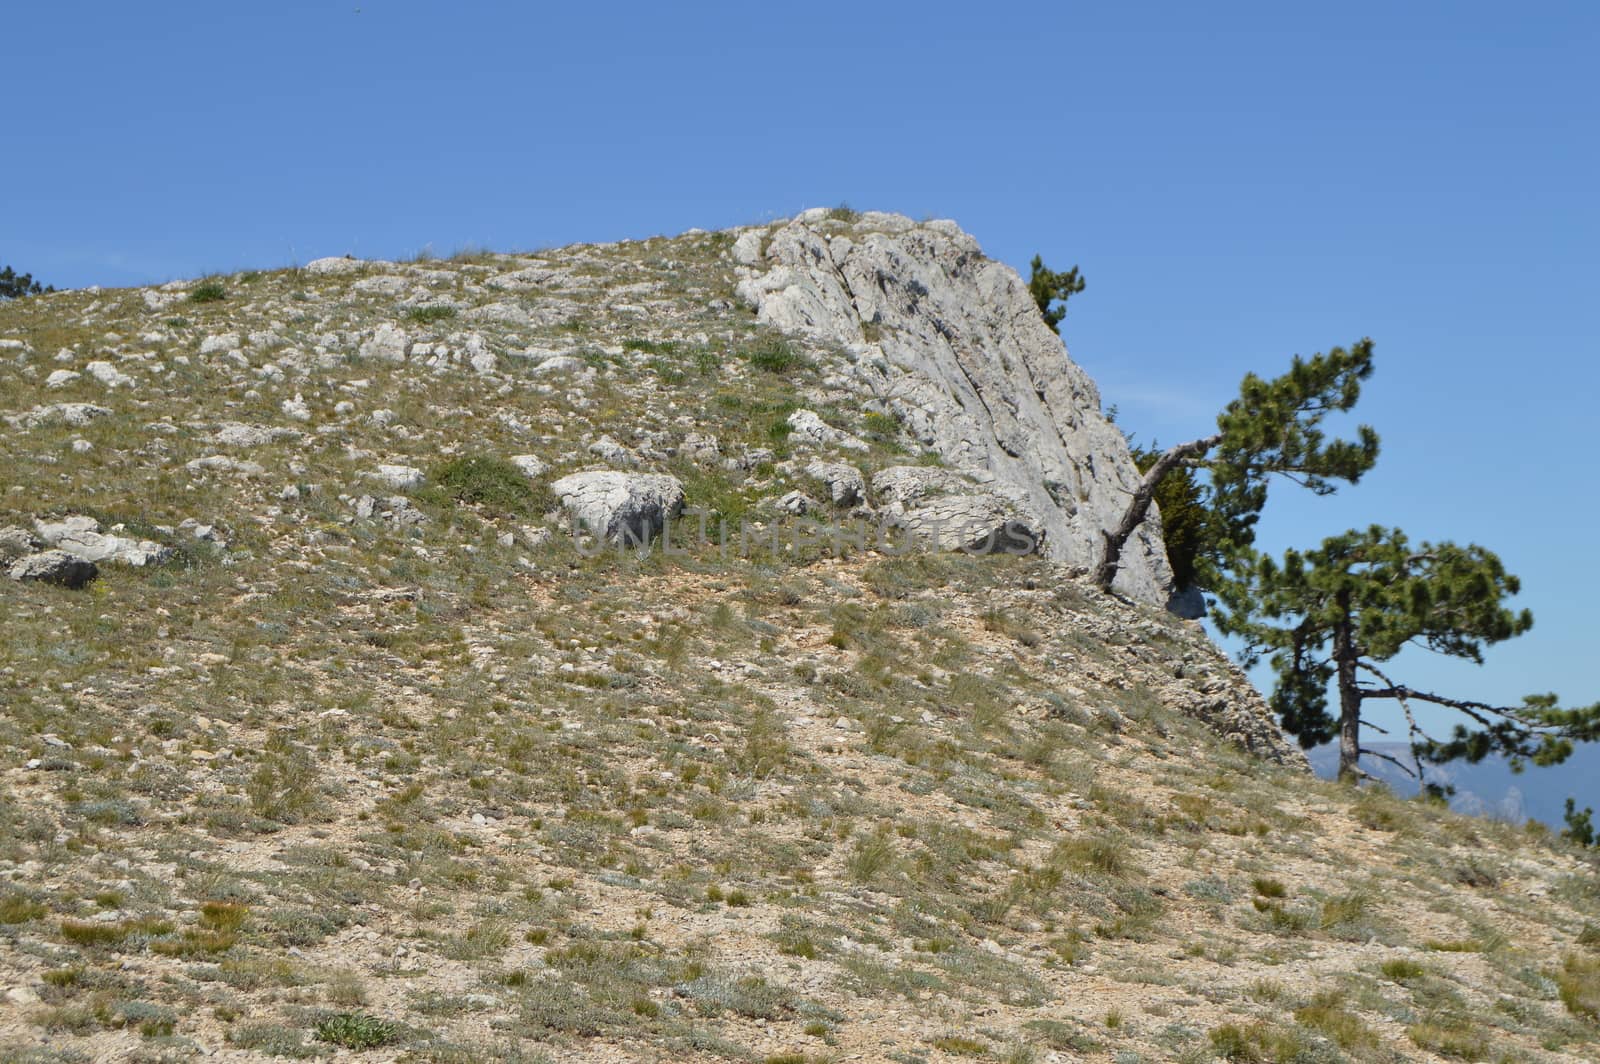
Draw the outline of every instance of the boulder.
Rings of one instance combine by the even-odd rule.
[[[513,456],[508,460],[530,478],[537,478],[547,471],[548,467],[547,463],[537,455],[529,454]]]
[[[425,473],[418,468],[402,465],[380,465],[375,471],[367,472],[366,476],[397,490],[411,490],[421,486],[425,480]]]
[[[836,506],[853,507],[866,501],[866,482],[861,472],[855,467],[846,463],[816,460],[809,463],[805,468],[806,475],[819,481],[827,487],[832,501]]]
[[[14,526],[0,527],[0,561],[8,562],[27,554],[35,552],[42,544],[27,530]]]
[[[9,572],[11,579],[22,582],[39,582],[75,589],[85,586],[98,575],[97,566],[92,562],[60,550],[50,550],[23,557],[12,565]]]
[[[83,427],[95,420],[109,416],[114,412],[108,408],[86,403],[59,403],[37,406],[19,415],[8,415],[3,419],[14,428],[29,429],[50,425],[64,425],[72,427]]]
[[[304,267],[304,271],[308,274],[319,276],[326,275],[346,274],[358,271],[365,265],[363,261],[350,256],[320,258],[310,262]]]
[[[223,455],[212,455],[187,462],[185,467],[188,471],[196,473],[213,472],[233,473],[241,476],[256,477],[264,475],[266,471],[260,464]]]
[[[813,411],[803,409],[792,412],[787,420],[791,430],[790,441],[796,444],[819,448],[832,446],[855,451],[866,451],[871,449],[866,442],[848,433],[829,425]]]
[[[361,345],[358,351],[359,357],[394,362],[404,362],[410,342],[408,335],[404,330],[390,323],[383,323],[377,327],[372,336]]]
[[[86,367],[86,372],[109,388],[131,387],[136,383],[134,378],[123,373],[108,361],[99,360],[90,362]]]
[[[667,521],[681,514],[685,499],[681,483],[673,476],[615,471],[596,471],[569,475],[554,482],[551,488],[578,524],[608,541],[622,545],[647,543],[662,532]]]

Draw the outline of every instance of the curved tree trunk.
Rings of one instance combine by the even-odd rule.
[[[1163,453],[1144,475],[1135,491],[1128,507],[1115,530],[1103,532],[1104,552],[1101,561],[1094,571],[1093,580],[1103,590],[1109,590],[1119,570],[1121,554],[1127,542],[1146,518],[1156,490],[1165,476],[1188,459],[1205,454],[1221,440],[1221,433],[1174,446]]]
[[[1339,779],[1351,783],[1359,777],[1360,735],[1360,712],[1363,696],[1357,684],[1358,653],[1355,642],[1348,589],[1338,592],[1337,601],[1341,614],[1333,635],[1333,656],[1336,667],[1340,702],[1340,750]]]

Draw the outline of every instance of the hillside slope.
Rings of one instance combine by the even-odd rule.
[[[1151,558],[1126,601],[1089,588],[1067,547],[1114,498],[1120,459],[1092,421],[1099,402],[1076,369],[1017,366],[980,307],[863,311],[861,279],[847,280],[861,340],[792,315],[823,287],[791,252],[824,242],[847,263],[907,262],[882,290],[904,290],[955,248],[975,289],[1014,299],[1017,286],[950,225],[820,213],[766,229],[404,264],[337,260],[141,290],[67,293],[0,306],[0,415],[5,415],[0,553],[38,557],[52,547],[99,561],[86,588],[0,580],[0,1060],[259,1060],[339,1055],[364,1060],[1583,1060],[1595,1057],[1600,978],[1600,879],[1592,862],[1539,835],[1314,780],[1243,678],[1194,627],[1165,613],[1160,560]],[[665,518],[678,490],[689,509],[668,528],[675,552],[618,550],[572,534],[571,508]],[[1031,436],[1054,424],[1065,463],[1100,455],[1066,506],[1048,462],[1006,446],[1008,401]],[[1043,556],[952,551],[1014,522],[1037,534]],[[862,365],[897,387],[876,395],[861,382]]]

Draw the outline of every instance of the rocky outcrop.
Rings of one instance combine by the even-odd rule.
[[[1095,384],[1069,358],[1059,337],[1043,321],[1022,279],[1008,266],[984,258],[977,243],[950,221],[923,223],[887,214],[867,214],[852,222],[828,221],[825,212],[807,212],[761,240],[738,238],[736,260],[750,264],[738,291],[757,308],[761,320],[783,331],[842,348],[851,356],[858,387],[875,406],[898,417],[917,439],[1000,498],[1042,538],[1042,550],[1053,559],[1084,566],[1099,561],[1103,531],[1114,527],[1138,476],[1121,433],[1103,416]],[[1165,605],[1172,580],[1154,519],[1129,543],[1116,587],[1140,601]],[[808,440],[817,427],[807,418],[790,439]]]
[[[673,476],[612,471],[596,471],[569,475],[554,482],[550,487],[577,523],[595,535],[619,545],[646,544],[662,533],[667,521],[682,513],[685,497],[681,483]]]
[[[87,516],[73,515],[58,521],[35,521],[35,528],[39,538],[45,543],[78,558],[91,562],[113,562],[138,567],[161,564],[173,556],[173,549],[151,540],[139,540],[112,533],[101,533],[98,521]]]

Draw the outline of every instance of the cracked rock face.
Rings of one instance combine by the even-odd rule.
[[[685,499],[681,483],[671,475],[600,471],[572,474],[556,481],[550,486],[577,523],[610,542],[624,545],[648,543],[663,531],[667,521],[681,514]]]
[[[773,232],[760,258],[753,240],[742,247],[741,259],[756,262],[738,288],[766,323],[789,333],[839,345],[854,358],[854,373],[873,404],[898,416],[916,438],[1005,503],[1042,538],[1041,550],[1052,559],[1087,566],[1099,561],[1103,531],[1114,527],[1139,477],[1121,433],[1101,413],[1099,392],[1041,316],[1024,282],[1009,266],[986,259],[973,239],[949,221],[917,224],[896,216],[867,214],[852,231],[830,235],[803,216]],[[1128,545],[1116,588],[1138,600],[1164,606],[1172,586],[1156,520],[1150,520]]]

